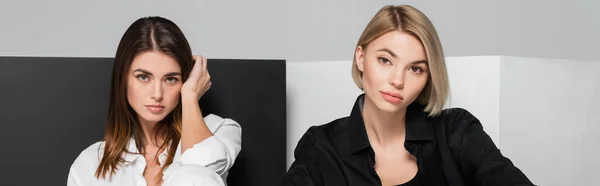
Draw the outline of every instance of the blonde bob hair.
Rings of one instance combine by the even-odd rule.
[[[367,25],[359,39],[355,49],[360,46],[364,51],[372,41],[389,32],[398,30],[410,34],[419,39],[424,47],[428,63],[429,73],[427,84],[416,100],[421,104],[426,105],[424,111],[429,113],[429,117],[439,115],[445,104],[449,91],[449,85],[442,46],[435,29],[430,20],[419,10],[409,5],[403,5],[395,6],[389,5],[380,9]],[[356,58],[354,57],[352,65],[352,75],[355,83],[362,91],[362,77],[363,73],[357,68]]]

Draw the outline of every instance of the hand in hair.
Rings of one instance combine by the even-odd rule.
[[[198,101],[203,94],[211,87],[210,76],[207,70],[206,58],[199,56],[194,56],[195,63],[187,79],[182,86],[181,91],[182,111],[181,146],[181,153],[183,154],[186,150],[208,138],[214,135],[213,134],[206,125],[201,112]]]
[[[207,70],[207,58],[200,56],[196,55],[193,57],[195,62],[189,76],[182,86],[181,91],[182,96],[188,96],[197,98],[199,100],[202,95],[207,92],[211,85],[210,76],[209,72]]]

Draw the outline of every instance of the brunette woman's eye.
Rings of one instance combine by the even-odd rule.
[[[174,77],[167,77],[165,81],[168,83],[175,83],[179,81],[180,80]]]
[[[148,75],[144,74],[139,74],[141,75],[137,75],[136,78],[139,80],[144,82],[149,81],[149,79]]]

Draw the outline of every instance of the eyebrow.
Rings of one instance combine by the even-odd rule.
[[[182,74],[178,72],[171,72],[169,73],[168,73],[164,76],[181,76]]]
[[[398,56],[396,54],[391,51],[391,50],[387,48],[383,48],[383,49],[376,50],[379,51],[386,52],[390,54],[390,55],[395,58]]]
[[[183,75],[179,72],[172,72],[168,73],[164,75],[165,77],[168,76],[179,76]],[[153,75],[152,73],[146,70],[142,69],[137,69],[132,72],[140,72],[146,74]]]
[[[428,64],[427,60],[418,60],[420,61],[415,61],[411,62],[411,64],[415,64],[414,65],[423,63],[424,64],[428,65]]]
[[[391,51],[391,50],[387,48],[382,48],[384,49],[380,49],[376,51],[386,52],[389,53],[392,57],[396,58],[397,56],[396,54]],[[413,64],[414,64],[414,65],[423,63],[427,65],[428,64],[427,60],[417,60],[419,61],[414,61],[410,63]]]

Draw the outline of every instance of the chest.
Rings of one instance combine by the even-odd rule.
[[[375,163],[373,168],[377,174],[378,177],[383,185],[399,185],[408,182],[414,178],[417,174],[418,170],[417,161],[416,157],[412,155],[407,151],[405,150],[403,146],[399,145],[392,149],[385,149],[374,146],[373,147]]]
[[[145,179],[143,175],[143,167],[139,167],[134,164],[130,164],[128,165],[124,165],[120,167],[116,174],[113,175],[111,179],[96,179],[93,186],[119,186],[123,185],[138,186],[147,186]]]
[[[328,171],[328,173],[324,173],[324,178],[326,183],[341,183],[335,185],[397,185],[408,182],[415,183],[419,183],[416,185],[437,186],[443,186],[448,185],[442,166],[441,156],[439,151],[434,144],[425,144],[421,145],[415,145],[411,153],[406,152],[388,155],[380,152],[378,156],[375,149],[367,150],[363,153],[358,153],[350,156],[346,156],[338,165],[332,166],[325,170],[340,170],[335,174],[336,171]],[[418,180],[413,182],[413,179]]]
[[[94,182],[94,186],[119,186],[123,185],[138,186],[147,186],[160,185],[163,176],[163,172],[161,172],[160,165],[156,162],[149,159],[151,157],[145,157],[141,155],[137,155],[133,162],[126,163],[121,165],[117,171],[110,180],[97,179],[95,184]],[[171,172],[168,167],[164,172]],[[159,181],[153,181],[153,178],[158,178]]]

